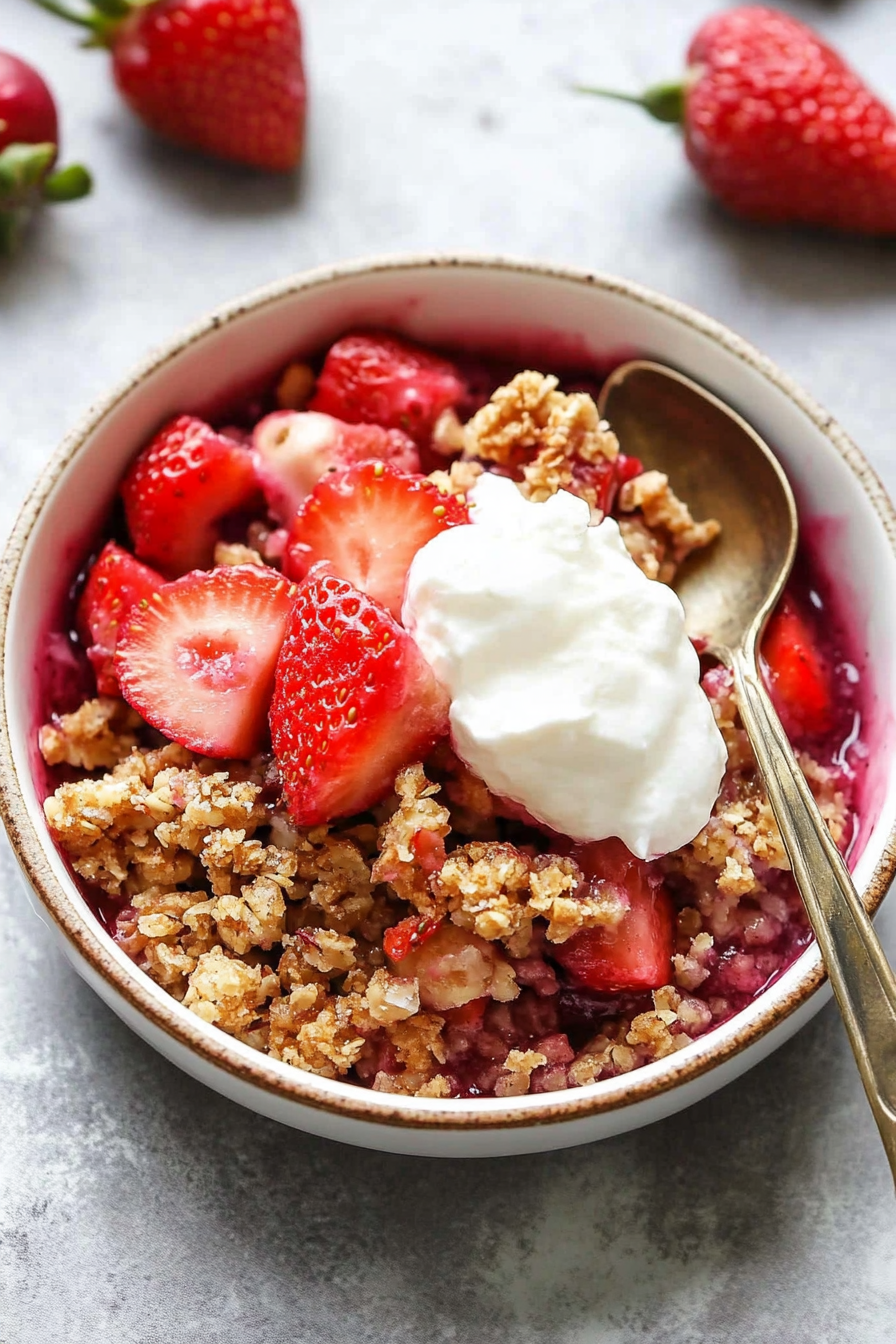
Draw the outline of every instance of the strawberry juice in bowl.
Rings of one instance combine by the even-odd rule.
[[[388,331],[450,357],[464,387],[448,394],[460,424],[523,371],[559,376],[560,388],[544,396],[588,396],[608,369],[634,351],[670,362],[732,402],[777,447],[797,491],[807,545],[805,563],[766,652],[783,696],[796,677],[799,703],[818,712],[792,730],[811,763],[867,901],[877,903],[888,883],[893,797],[889,746],[892,654],[886,596],[893,566],[890,505],[870,471],[836,426],[762,357],[707,319],[623,282],[486,259],[421,259],[363,263],[286,282],[218,313],[148,364],[68,441],[25,510],[12,540],[5,651],[5,812],[19,857],[79,970],[130,1024],[183,1068],[243,1103],[312,1132],[397,1151],[467,1155],[519,1152],[573,1144],[648,1122],[704,1095],[785,1039],[819,1005],[820,964],[768,839],[761,858],[762,898],[737,927],[702,920],[687,864],[658,869],[622,850],[584,851],[510,805],[470,818],[473,789],[434,720],[413,744],[427,773],[403,781],[405,809],[360,795],[330,803],[356,833],[333,838],[356,849],[388,895],[358,923],[331,910],[327,919],[296,917],[251,942],[236,907],[251,876],[256,922],[271,915],[258,905],[266,881],[288,895],[320,874],[295,871],[295,837],[260,813],[274,784],[246,766],[235,813],[219,822],[214,854],[203,838],[185,841],[181,822],[190,800],[163,798],[181,831],[161,831],[186,866],[163,874],[166,897],[191,889],[191,902],[139,907],[79,882],[50,837],[41,804],[58,786],[36,751],[36,733],[50,709],[69,710],[79,695],[47,705],[47,639],[60,636],[68,586],[110,533],[110,509],[132,462],[164,424],[183,414],[201,417],[235,444],[277,407],[276,386],[286,368],[311,362],[313,376],[335,340],[355,331]],[[277,523],[255,504],[256,522],[231,508],[225,545],[257,543],[256,556],[141,553],[167,578],[220,558],[230,562],[229,590],[261,563],[268,585],[325,585],[342,602],[339,571],[287,573]],[[586,879],[592,900],[622,898],[629,959],[599,931],[607,911],[591,907],[592,928],[565,928],[563,899]],[[614,490],[631,509],[609,500],[603,454],[588,481],[626,528],[649,515],[644,476],[614,465]],[[376,837],[407,814],[427,895],[415,897]],[[444,972],[476,954],[479,983],[454,995],[432,979],[433,948]],[[704,666],[704,684],[724,733],[737,734],[718,671]],[[463,892],[471,882],[494,882],[498,863],[510,863],[503,894],[481,910]],[[231,1019],[221,1012],[221,963],[243,977],[232,992],[250,995]],[[217,750],[215,768],[171,761],[181,787],[204,789],[225,752]],[[741,853],[723,855],[728,906],[738,905]],[[755,841],[757,815],[731,794],[741,838]],[[297,536],[310,558],[333,562],[319,529]],[[296,805],[304,841],[322,819],[304,795]],[[448,466],[419,434],[420,475]],[[187,907],[201,945],[168,934]],[[827,681],[799,679],[809,642]],[[407,459],[380,468],[371,488],[407,471]],[[410,424],[396,429],[389,451],[407,453]],[[354,1011],[354,1028],[340,1035],[326,1023]],[[448,489],[429,510],[451,508],[461,491]],[[518,464],[485,458],[506,481]],[[113,516],[112,528],[124,549],[134,540]],[[258,862],[263,849],[272,868],[233,874]],[[399,684],[410,707],[417,679]],[[84,881],[85,854],[68,850]],[[244,841],[231,834],[253,812]],[[150,719],[137,687],[128,697]],[[317,400],[322,417],[341,408]]]

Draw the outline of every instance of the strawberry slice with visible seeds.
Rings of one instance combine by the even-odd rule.
[[[394,961],[401,961],[413,950],[423,944],[442,926],[443,920],[439,917],[422,916],[418,914],[404,919],[394,926],[385,930],[383,937],[383,947],[386,955]]]
[[[262,748],[276,665],[296,588],[274,570],[250,565],[194,572],[163,586],[145,608],[134,611],[119,635],[115,664],[123,696],[154,728],[192,750],[215,758],[249,758]]]
[[[316,412],[279,411],[268,415],[257,424],[253,433],[257,472],[271,512],[280,521],[288,524],[303,501],[325,475],[363,461],[378,460],[390,463],[400,470],[414,473],[420,471],[420,458],[415,443],[403,431],[370,424],[347,424],[331,416]]]
[[[413,640],[378,603],[343,580],[319,571],[309,576],[296,597],[277,668],[276,683],[270,714],[272,744],[280,765],[285,795],[293,819],[300,825],[315,825],[364,811],[390,793],[398,769],[425,756],[447,729],[448,699]]]
[[[158,567],[169,578],[211,564],[218,531],[216,524],[227,514],[246,504],[258,488],[252,454],[196,417],[183,414],[164,427],[136,460],[120,486],[126,517],[137,557]]]
[[[602,992],[655,989],[670,982],[672,971],[674,916],[672,902],[659,877],[643,862],[634,857],[617,838],[594,843],[572,846],[571,853],[592,885],[611,884],[628,898],[629,907],[616,927],[581,930],[552,951],[552,955],[580,985]]]
[[[399,620],[408,570],[416,552],[432,538],[448,528],[469,522],[469,510],[459,497],[441,494],[434,484],[421,476],[404,473],[384,463],[363,463],[320,481],[295,516],[284,558],[284,572],[300,581],[316,563],[325,562],[329,571],[349,581],[387,608]]]
[[[448,360],[412,343],[381,332],[355,332],[347,335],[335,343],[328,352],[309,409],[330,414],[350,423],[365,422],[403,430],[422,446],[429,444],[435,424],[441,413],[463,399],[466,389],[458,370]]]
[[[833,698],[830,669],[816,642],[809,622],[787,593],[770,619],[763,638],[761,649],[767,672],[767,678],[773,698],[788,728],[797,733],[819,734],[831,729],[833,714]]]
[[[126,550],[110,540],[103,549],[91,569],[77,608],[76,623],[95,673],[99,695],[118,696],[119,687],[114,665],[114,653],[122,624],[135,606],[145,606],[166,580],[159,574],[137,560]]]

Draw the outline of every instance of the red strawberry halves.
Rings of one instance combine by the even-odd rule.
[[[168,139],[218,157],[273,171],[289,171],[298,164],[303,151],[306,99],[300,20],[293,0],[85,0],[82,6],[68,0],[37,0],[45,8],[91,30],[92,44],[110,48],[116,85],[129,106],[144,123]]]
[[[123,697],[153,726],[169,738],[197,752],[216,758],[249,758],[263,747],[275,672],[295,588],[275,570],[249,565],[194,572],[163,586],[145,606],[134,611],[119,636],[115,662]]]
[[[99,694],[115,696],[120,693],[114,665],[114,654],[121,628],[132,609],[138,606],[145,608],[152,597],[165,582],[162,576],[136,559],[111,540],[103,549],[90,571],[78,606],[77,623],[87,648],[87,655],[94,669]]]
[[[687,53],[688,73],[683,83],[658,86],[639,98],[630,98],[661,120],[683,123],[687,156],[709,190],[735,214],[764,223],[801,223],[876,235],[896,234],[896,121],[891,111],[817,33],[791,16],[768,7],[746,6],[712,16],[697,32]]]
[[[769,621],[762,640],[761,652],[772,697],[789,733],[820,734],[830,730],[834,715],[833,679],[830,668],[822,652],[809,620],[789,595],[785,594]]]
[[[616,926],[580,930],[552,953],[576,983],[598,992],[640,991],[662,987],[671,980],[674,921],[672,902],[659,877],[652,872],[649,865],[631,855],[621,840],[613,838],[603,841],[571,846],[570,851],[590,883],[610,885],[629,906]]]
[[[297,595],[277,668],[276,685],[270,713],[271,738],[280,765],[285,795],[293,818],[299,825],[313,825],[361,812],[379,802],[391,789],[398,769],[426,754],[447,730],[448,700],[414,642],[383,607],[343,580],[317,572],[310,576]]]
[[[442,494],[434,484],[422,476],[405,473],[381,462],[366,462],[322,479],[297,511],[284,556],[284,572],[300,580],[318,563],[325,562],[329,571],[347,580],[385,606],[399,620],[408,571],[416,551],[441,532],[456,525],[469,523],[469,509],[458,497]]]
[[[217,524],[223,516],[245,504],[258,489],[252,457],[247,448],[220,434],[196,417],[184,415],[167,424],[134,463],[120,487],[127,521],[137,556],[161,569],[169,578],[210,564],[218,534]]]
[[[327,413],[350,423],[367,422],[404,431],[423,447],[428,444],[439,416],[462,399],[466,389],[458,371],[449,361],[408,341],[381,332],[355,332],[342,337],[328,351],[309,410]]]

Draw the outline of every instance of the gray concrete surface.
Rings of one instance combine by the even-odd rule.
[[[587,1149],[549,1156],[461,1165],[364,1154],[295,1133],[241,1111],[179,1074],[127,1031],[75,976],[32,915],[4,841],[0,856],[0,1334],[2,1344],[281,1344],[307,1342],[607,1344],[889,1344],[896,1336],[896,1248],[893,1191],[837,1016],[830,1007],[777,1055],[721,1094],[658,1126]],[[715,6],[702,0],[445,0],[304,0],[313,101],[309,162],[299,187],[198,162],[150,141],[117,104],[101,54],[77,51],[74,33],[22,0],[1,0],[0,42],[40,63],[62,99],[67,154],[88,158],[97,176],[96,196],[45,219],[14,266],[0,269],[0,524],[5,532],[34,474],[72,419],[153,344],[211,305],[297,268],[380,249],[487,248],[617,271],[694,303],[738,329],[800,378],[855,436],[892,487],[896,486],[896,247],[752,230],[721,217],[689,178],[672,133],[628,109],[576,100],[563,87],[577,77],[634,87],[676,71],[689,31]],[[896,95],[893,0],[790,4],[789,8],[823,27],[879,86]],[[880,921],[896,954],[896,905]]]

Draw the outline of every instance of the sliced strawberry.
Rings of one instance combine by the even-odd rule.
[[[273,746],[280,763],[286,798],[293,818],[299,825],[313,825],[366,810],[391,791],[398,769],[424,756],[447,730],[448,700],[412,639],[381,606],[343,580],[318,571],[307,579],[296,598],[279,662],[270,719]]]
[[[420,457],[413,440],[400,430],[365,424],[347,424],[331,416],[316,412],[279,411],[268,415],[256,425],[253,435],[257,472],[271,512],[280,521],[288,524],[304,499],[327,473],[374,459],[391,463],[400,471],[420,472]]]
[[[302,579],[314,565],[325,560],[328,569],[379,601],[399,620],[408,570],[416,552],[437,534],[453,526],[470,522],[467,506],[454,496],[443,495],[426,477],[407,474],[385,464],[367,462],[321,480],[296,514],[284,558],[284,572],[296,579]]]
[[[396,925],[386,930],[383,936],[383,947],[386,955],[394,961],[401,961],[413,950],[428,940],[442,925],[442,919],[417,914],[401,921]]]
[[[590,844],[576,845],[570,851],[592,885],[610,884],[627,896],[629,908],[615,929],[584,929],[554,949],[552,955],[573,977],[577,983],[593,990],[610,992],[659,988],[671,980],[674,915],[672,903],[661,881],[616,838]]]
[[[470,1000],[461,1006],[442,1010],[441,1014],[445,1019],[448,1026],[469,1031],[477,1031],[482,1028],[485,1012],[491,1001],[488,996]]]
[[[598,509],[605,515],[609,515],[613,508],[619,490],[624,483],[643,473],[643,465],[639,459],[620,453],[614,459],[600,458],[593,462],[586,462],[578,457],[574,459],[572,467],[574,486],[583,486],[595,491]]]
[[[832,727],[833,699],[830,669],[814,638],[810,624],[789,595],[785,595],[770,619],[762,641],[762,655],[766,665],[766,675],[772,697],[787,726],[796,732],[811,734],[822,733]]]
[[[410,342],[380,332],[355,332],[337,341],[328,352],[309,408],[336,416],[350,423],[366,422],[404,430],[421,446],[429,443],[435,423],[442,412],[462,400],[466,389],[458,370],[448,361]]]
[[[223,516],[247,503],[258,487],[251,453],[195,417],[183,415],[168,423],[135,461],[120,487],[127,520],[137,556],[157,566],[168,578],[211,564],[218,533],[216,525]]]
[[[274,673],[296,588],[274,570],[252,565],[193,572],[161,588],[145,609],[135,611],[120,633],[115,662],[123,696],[153,727],[190,749],[212,757],[249,758],[264,745],[267,713],[273,691]]]
[[[76,621],[96,676],[97,688],[101,695],[118,696],[119,688],[113,658],[121,626],[133,607],[140,603],[143,607],[166,581],[160,574],[138,561],[127,551],[111,541],[105,546],[91,569],[77,608]]]

